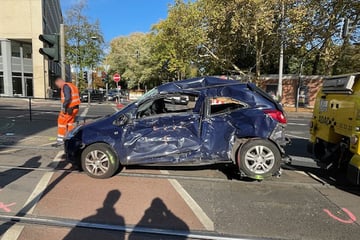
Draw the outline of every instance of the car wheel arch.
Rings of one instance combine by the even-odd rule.
[[[254,138],[242,139],[244,140],[241,145],[237,148],[237,151],[235,151],[236,155],[234,156],[235,162],[235,163],[238,167],[242,176],[246,176],[255,179],[259,180],[263,180],[265,178],[263,177],[268,177],[270,172],[266,173],[265,171],[264,175],[263,175],[259,173],[250,173],[245,171],[247,171],[242,164],[244,163],[240,155],[242,155],[243,147],[245,149],[255,141],[263,142],[262,146],[269,147],[267,144],[271,144],[270,146],[272,146],[276,151],[277,149],[277,153],[273,151],[273,155],[278,155],[279,159],[276,163],[276,159],[272,168],[272,176],[277,175],[278,175],[281,167],[282,157],[282,152],[278,145],[273,141],[271,139],[265,138],[260,138],[256,137]]]
[[[282,155],[283,153],[283,149],[275,142],[271,139],[267,138],[265,139],[257,137],[248,137],[244,138],[236,138],[231,151],[231,159],[234,164],[237,164],[238,152],[242,149],[240,148],[250,141],[259,140],[266,140],[274,144]]]
[[[110,148],[116,156],[117,160],[120,164],[123,164],[120,160],[119,156],[117,152],[113,146],[113,145],[108,142],[104,141],[95,141],[97,142],[92,142],[84,145],[82,149],[80,154],[82,154],[83,151],[87,148],[93,145],[98,144],[106,144],[109,148],[110,146]]]

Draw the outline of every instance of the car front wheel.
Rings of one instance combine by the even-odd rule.
[[[257,139],[255,140],[251,140],[243,145],[240,149],[238,153],[238,163],[240,170],[248,176],[248,177],[261,180],[263,178],[275,175],[280,168],[281,160],[281,156],[280,152],[276,146],[271,142],[267,140]]]
[[[86,147],[82,153],[81,158],[81,162],[82,168],[90,177],[102,179],[109,178],[115,174],[119,167],[119,162],[114,152],[109,145],[102,143],[96,143]]]

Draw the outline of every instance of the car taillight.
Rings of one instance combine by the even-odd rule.
[[[264,110],[264,114],[265,113],[272,118],[280,123],[286,124],[287,122],[287,120],[282,111],[278,110]]]

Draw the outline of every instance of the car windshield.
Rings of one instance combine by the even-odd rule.
[[[137,102],[139,103],[150,97],[157,95],[159,92],[157,88],[155,88],[151,89],[151,90],[147,92],[138,99]]]

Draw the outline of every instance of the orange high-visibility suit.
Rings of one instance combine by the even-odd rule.
[[[74,84],[66,82],[62,88],[61,91],[61,97],[62,109],[59,114],[58,119],[58,136],[57,140],[62,141],[68,131],[72,130],[74,128],[76,115],[79,113],[80,98],[78,89]]]

